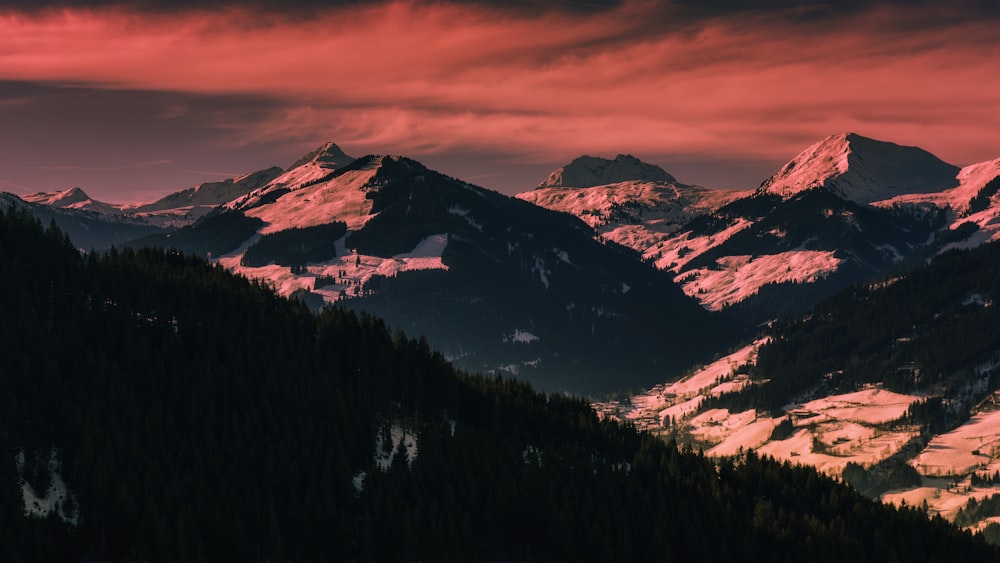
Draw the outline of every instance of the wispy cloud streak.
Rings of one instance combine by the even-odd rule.
[[[1000,49],[994,21],[940,20],[940,25],[884,8],[812,18],[790,18],[788,12],[764,12],[686,20],[655,2],[635,1],[599,14],[556,12],[530,15],[487,7],[441,3],[396,3],[328,9],[302,19],[246,10],[162,12],[154,15],[115,9],[0,14],[0,79],[85,84],[97,87],[265,97],[273,109],[258,119],[244,121],[215,116],[233,143],[335,140],[356,152],[379,151],[432,154],[456,150],[492,151],[536,159],[563,158],[585,152],[692,155],[721,154],[741,158],[784,159],[822,136],[847,129],[906,144],[918,144],[960,164],[1000,156],[1000,73],[995,72]]]

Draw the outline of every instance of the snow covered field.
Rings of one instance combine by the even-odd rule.
[[[841,262],[832,251],[795,250],[778,254],[757,256],[729,256],[718,259],[714,268],[701,268],[688,271],[677,279],[686,294],[696,299],[708,310],[717,311],[755,295],[762,286],[771,283],[803,282],[810,283],[836,272]]]
[[[289,295],[297,290],[304,290],[319,294],[329,304],[343,297],[357,295],[368,281],[375,275],[391,277],[405,271],[432,269],[448,270],[447,266],[442,262],[442,256],[448,240],[447,234],[437,234],[424,239],[410,252],[387,258],[356,254],[348,251],[344,246],[344,237],[337,242],[337,257],[332,260],[307,266],[305,273],[293,274],[289,267],[271,264],[263,267],[247,267],[239,264],[243,254],[254,239],[232,253],[219,258],[218,262],[230,270],[250,278],[266,280],[282,295]],[[324,279],[335,279],[335,283],[315,287],[320,277]]]
[[[907,425],[904,418],[909,407],[925,397],[897,393],[875,386],[786,406],[784,417],[773,417],[751,410],[732,412],[723,408],[702,408],[703,401],[722,392],[748,384],[747,366],[756,360],[756,351],[764,341],[758,341],[697,370],[675,382],[662,384],[623,400],[593,403],[599,415],[631,422],[641,429],[702,448],[709,456],[730,456],[749,449],[774,458],[811,466],[832,476],[840,476],[846,465],[852,462],[867,468],[892,456],[919,435],[919,428]],[[935,437],[908,462],[921,476],[921,485],[912,489],[891,491],[883,495],[883,501],[920,507],[926,502],[929,512],[951,519],[972,499],[981,499],[1000,493],[1000,485],[972,485],[971,475],[991,476],[1000,469],[1000,410],[990,410],[1000,397],[994,397],[984,402],[984,409],[953,431]],[[776,426],[791,423],[790,431],[773,438]],[[979,529],[985,525],[985,521],[971,526]]]
[[[977,413],[968,422],[952,431],[933,438],[926,449],[916,458],[911,463],[921,475],[932,476],[946,476],[967,475],[974,470],[987,471],[991,473],[1000,468],[1000,417],[1000,411]]]

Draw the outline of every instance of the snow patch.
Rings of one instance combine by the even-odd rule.
[[[704,253],[722,244],[741,231],[752,226],[753,222],[742,217],[734,220],[734,222],[725,229],[712,235],[696,236],[692,237],[692,232],[681,233],[662,242],[656,244],[645,250],[644,257],[654,259],[655,265],[659,268],[677,273],[689,262]]]
[[[511,335],[506,335],[502,338],[504,343],[511,343],[509,342],[528,344],[532,342],[539,341],[539,337],[530,332],[516,328]]]
[[[78,525],[79,515],[79,508],[74,494],[69,491],[59,471],[59,465],[56,449],[51,449],[49,455],[47,466],[50,478],[50,483],[47,489],[41,492],[35,490],[25,479],[21,478],[21,485],[25,514],[32,517],[43,518],[54,512],[60,519],[74,526]],[[21,450],[15,454],[16,467],[19,473],[23,474],[25,462],[25,452]]]
[[[551,271],[546,269],[546,265],[543,259],[535,255],[535,262],[532,268],[532,273],[537,274],[541,282],[547,290],[550,285],[548,276],[551,275]]]
[[[763,339],[750,344],[699,369],[675,382],[656,385],[647,391],[633,396],[624,401],[597,402],[591,405],[601,415],[632,422],[642,429],[664,434],[671,423],[676,424],[697,411],[704,397],[741,388],[750,382],[748,377],[742,369],[755,361],[758,348],[768,340]]]
[[[457,216],[463,217],[468,224],[479,232],[482,232],[484,225],[474,220],[470,215],[471,211],[456,204],[454,204],[446,211],[450,214]]]
[[[717,259],[715,268],[700,268],[686,272],[676,279],[686,294],[696,299],[708,310],[717,311],[755,295],[761,287],[767,284],[792,282],[801,283],[811,283],[836,271],[841,262],[832,251],[795,250],[773,255],[754,256],[728,256]]]
[[[989,307],[992,305],[992,301],[987,299],[980,293],[971,292],[964,297],[962,301],[962,306],[968,306],[973,305],[981,307]]]
[[[950,476],[967,474],[986,463],[1000,459],[1000,411],[977,413],[966,423],[952,431],[932,438],[928,446],[910,463],[921,475],[932,476]]]
[[[398,451],[401,443],[404,450],[406,463],[410,468],[418,455],[418,443],[417,436],[407,432],[400,426],[396,424],[377,433],[375,439],[375,455],[374,460],[377,467],[384,472],[388,471]]]

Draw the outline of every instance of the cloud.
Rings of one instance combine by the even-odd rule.
[[[185,95],[252,98],[258,101],[249,112],[217,111],[204,115],[231,146],[284,142],[307,145],[333,139],[356,154],[389,151],[421,156],[463,151],[502,153],[528,160],[565,159],[582,153],[674,155],[681,158],[723,154],[733,158],[785,160],[822,136],[848,130],[905,144],[918,144],[958,164],[1000,156],[1000,76],[994,70],[1000,51],[994,20],[973,18],[978,2],[920,3],[920,9],[896,9],[893,2],[838,4],[788,1],[760,2],[742,10],[729,1],[695,7],[637,0],[592,6],[593,10],[508,10],[490,2],[349,4],[319,8],[307,18],[231,6],[210,11],[194,9],[148,13],[116,7],[87,10],[68,9],[0,15],[0,79],[89,85],[93,88],[174,92]],[[180,102],[162,107],[163,118],[187,117],[199,107]]]

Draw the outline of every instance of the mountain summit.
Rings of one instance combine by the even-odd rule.
[[[95,200],[88,195],[84,190],[78,187],[74,187],[66,190],[50,192],[41,192],[21,197],[26,202],[50,206],[56,208],[80,211],[90,211],[109,214],[116,214],[120,206],[116,206]]]
[[[957,185],[956,177],[959,168],[942,161],[923,149],[870,139],[854,133],[841,133],[827,138],[807,148],[785,165],[773,176],[764,182],[759,189],[760,193],[775,194],[787,199],[807,190],[823,188],[844,199],[863,204],[889,199],[904,194],[939,192]]]
[[[645,163],[630,155],[619,155],[613,160],[589,156],[578,157],[569,164],[556,170],[538,186],[539,189],[555,187],[573,187],[577,188],[598,186],[629,181],[668,182],[675,182],[675,178],[660,167]]]
[[[67,207],[92,200],[89,195],[84,192],[84,190],[78,187],[74,187],[64,191],[48,192],[40,192],[33,194],[24,196],[23,199],[33,203],[39,203],[59,207]]]
[[[287,169],[290,170],[311,162],[331,168],[337,168],[353,162],[354,158],[349,156],[342,151],[339,146],[332,142],[327,142],[319,147],[308,153],[299,159]]]

